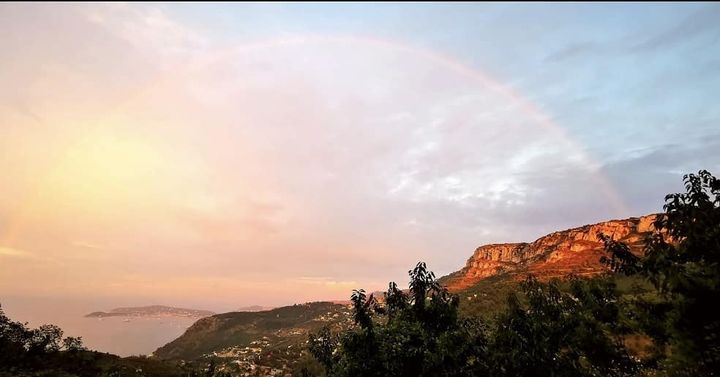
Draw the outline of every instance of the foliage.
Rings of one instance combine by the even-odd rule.
[[[433,273],[429,271],[424,263],[420,263],[410,272],[409,293],[402,292],[395,283],[390,283],[382,306],[371,296],[367,297],[362,290],[353,291],[352,299],[356,328],[339,336],[330,334],[328,328],[310,337],[310,351],[326,368],[329,376],[424,376],[481,375],[485,367],[481,362],[486,343],[485,328],[476,321],[460,319],[458,315],[458,299],[438,284]]]
[[[405,293],[390,282],[383,306],[360,290],[354,292],[352,298],[356,328],[333,336],[328,329],[310,338],[310,351],[326,368],[327,374],[333,376],[422,376],[426,375],[557,376],[716,375],[720,369],[720,318],[712,308],[720,299],[720,181],[706,171],[684,176],[686,193],[667,195],[664,214],[658,216],[654,224],[656,230],[645,242],[644,255],[635,255],[627,245],[603,236],[608,256],[601,259],[616,273],[589,279],[570,278],[543,283],[531,276],[519,285],[489,280],[482,290],[471,292],[474,306],[466,307],[474,320],[462,319],[458,314],[458,298],[445,290],[421,262],[410,273],[410,289]],[[495,298],[508,292],[505,305],[501,305]],[[494,287],[500,287],[495,293],[486,294]],[[649,284],[639,282],[638,277],[646,279]]]
[[[192,363],[181,367],[176,364],[139,356],[124,358],[104,353],[89,351],[84,348],[80,337],[63,337],[63,330],[54,325],[44,325],[34,329],[28,327],[27,324],[10,320],[0,306],[0,377],[37,377],[41,376],[56,377],[137,377],[141,376],[176,377],[184,376],[203,377],[219,377],[224,376],[222,372],[208,374],[208,369],[201,363]]]
[[[309,350],[332,376],[473,376],[490,375],[505,376],[528,375],[569,376],[595,375],[622,376],[635,374],[639,367],[638,361],[631,357],[623,343],[623,336],[630,331],[623,324],[623,302],[612,279],[608,277],[585,280],[574,278],[567,280],[565,289],[561,289],[561,282],[541,283],[531,276],[519,286],[520,292],[508,295],[506,308],[492,321],[459,317],[457,298],[439,285],[423,262],[410,272],[410,288],[407,293],[398,289],[395,283],[390,283],[383,307],[360,291],[354,291],[352,298],[357,328],[341,334],[332,334],[327,328],[309,337]]]
[[[704,170],[684,177],[686,193],[666,195],[665,212],[657,217],[653,234],[645,240],[644,255],[635,255],[629,246],[602,235],[608,255],[601,260],[615,273],[584,280],[573,277],[543,283],[531,276],[520,283],[507,281],[507,276],[493,276],[464,294],[473,302],[461,316],[459,298],[446,290],[422,261],[409,271],[409,290],[402,290],[392,282],[381,300],[359,289],[351,293],[353,328],[333,333],[343,326],[320,328],[315,318],[339,313],[340,305],[317,303],[276,309],[262,313],[229,313],[198,321],[184,336],[158,351],[166,356],[178,357],[177,345],[196,344],[200,336],[207,338],[203,346],[193,346],[187,355],[238,343],[247,325],[267,335],[289,326],[311,330],[307,346],[312,359],[303,354],[293,367],[297,376],[546,376],[717,375],[720,370],[720,317],[713,308],[720,298],[720,181]],[[65,337],[58,326],[46,325],[33,329],[22,323],[9,320],[0,307],[0,376],[185,376],[224,377],[231,373],[212,358],[177,364],[144,357],[125,358],[84,350],[81,338]]]
[[[183,335],[155,351],[154,355],[162,359],[171,359],[194,360],[203,356],[228,347],[239,346],[250,346],[253,341],[261,340],[266,337],[270,342],[284,348],[289,344],[293,344],[296,348],[306,340],[306,335],[296,335],[286,334],[279,336],[277,331],[285,329],[302,329],[308,332],[318,331],[326,322],[316,321],[318,317],[324,316],[331,317],[337,313],[337,318],[333,318],[332,323],[347,319],[345,306],[328,302],[314,302],[277,308],[268,311],[252,312],[231,312],[203,318],[194,323]],[[281,360],[277,360],[280,353],[276,352],[269,362],[278,367],[283,366]]]
[[[599,278],[588,280],[570,278],[570,292],[561,291],[559,281],[541,283],[529,276],[521,285],[523,295],[522,299],[517,295],[509,295],[507,310],[500,315],[495,323],[489,355],[494,375],[595,376],[619,376],[632,375],[640,365],[630,356],[623,343],[623,329],[621,325],[621,303],[615,286],[611,279]]]
[[[78,352],[84,350],[81,338],[71,337],[63,338],[63,331],[56,325],[43,325],[35,329],[28,328],[26,324],[10,320],[0,306],[0,371],[9,372],[18,372],[22,370],[32,370],[35,366],[46,364],[62,355],[67,358],[76,357]]]
[[[705,170],[684,176],[685,192],[665,196],[664,214],[660,215],[654,223],[656,230],[646,242],[645,255],[639,258],[626,251],[628,247],[605,237],[606,246],[611,256],[605,260],[614,270],[629,274],[635,274],[645,277],[659,291],[659,297],[652,300],[639,300],[637,307],[637,318],[642,330],[653,338],[660,357],[666,357],[661,366],[671,374],[684,375],[716,375],[720,369],[720,317],[713,308],[720,300],[720,181]]]

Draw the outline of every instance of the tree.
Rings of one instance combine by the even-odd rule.
[[[351,301],[353,305],[353,315],[355,323],[365,330],[371,333],[373,324],[372,319],[372,315],[377,306],[377,304],[372,294],[368,298],[364,290],[360,289],[361,290],[353,290],[351,297]]]
[[[570,292],[563,292],[560,288],[560,280],[554,280],[547,283],[540,282],[530,275],[521,285],[522,296],[512,293],[508,298],[507,308],[496,320],[489,352],[494,375],[513,376],[596,376],[624,376],[633,375],[639,366],[629,355],[622,342],[622,329],[618,327],[620,320],[619,298],[612,280],[605,277],[587,280],[570,277]]]
[[[71,351],[71,352],[85,350],[85,348],[83,345],[82,341],[82,337],[67,337],[62,340],[64,350]]]
[[[372,296],[368,298],[363,290],[354,290],[351,298],[356,328],[335,337],[327,329],[310,336],[310,351],[326,368],[327,375],[334,376],[446,376],[483,375],[484,366],[482,356],[486,344],[485,327],[475,321],[458,319],[458,299],[438,283],[433,273],[427,269],[425,263],[420,262],[410,272],[410,288],[407,294],[399,289],[395,283],[390,283],[382,307]]]
[[[588,279],[569,278],[564,281],[554,280],[544,283],[531,276],[521,283],[519,291],[508,295],[506,309],[490,321],[463,319],[458,316],[458,298],[443,288],[421,261],[410,273],[409,291],[401,291],[394,282],[389,284],[383,307],[361,290],[353,292],[352,299],[356,328],[332,337],[329,330],[310,338],[311,353],[322,362],[329,376],[572,376],[691,375],[713,376],[720,374],[720,317],[714,307],[720,300],[720,181],[706,171],[684,176],[686,193],[666,195],[665,212],[654,221],[655,231],[646,240],[643,255],[636,255],[627,245],[602,236],[608,255],[600,260],[616,273]],[[624,296],[617,287],[618,273],[646,278],[652,288]],[[630,336],[652,339],[650,356],[634,357],[625,343]]]
[[[385,296],[385,305],[380,307],[365,296],[363,291],[354,291],[352,298],[356,329],[333,336],[327,328],[310,336],[310,353],[325,366],[327,374],[331,376],[517,376],[525,375],[550,376],[628,376],[636,373],[640,365],[629,354],[623,343],[623,335],[630,331],[622,325],[622,305],[616,288],[610,276],[587,280],[570,278],[568,292],[561,290],[559,281],[543,283],[531,276],[520,285],[521,293],[509,295],[507,309],[492,322],[486,323],[476,318],[459,318],[457,297],[440,285],[422,262],[409,272],[411,278],[407,294],[391,282]]]
[[[28,349],[29,353],[34,354],[39,354],[49,352],[55,352],[60,351],[62,344],[62,340],[63,330],[59,327],[55,325],[43,325],[38,328],[30,331],[31,337]]]
[[[84,350],[81,338],[77,337],[62,337],[63,332],[60,327],[53,325],[43,325],[35,329],[28,328],[26,323],[16,322],[9,319],[0,306],[0,373],[5,372],[17,373],[24,372],[36,372],[46,368],[53,363],[74,368],[82,364],[77,360],[72,359],[77,351]],[[74,355],[70,355],[62,351],[68,351]]]
[[[638,311],[645,332],[654,338],[657,348],[662,349],[667,346],[666,359],[663,366],[672,374],[700,375],[717,375],[720,370],[720,316],[715,308],[720,299],[720,181],[707,171],[703,170],[683,177],[686,192],[667,195],[665,199],[664,212],[654,221],[655,231],[647,240],[644,255],[639,257],[632,254],[626,245],[605,238],[606,248],[611,256],[603,260],[616,271],[643,276],[655,286],[660,295],[659,300],[641,302]]]
[[[331,370],[336,362],[335,352],[338,346],[338,341],[337,336],[333,335],[329,327],[325,326],[316,334],[309,334],[309,351],[327,370]]]

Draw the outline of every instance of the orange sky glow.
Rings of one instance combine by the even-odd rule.
[[[496,79],[487,71],[449,53],[398,39],[359,35],[301,33],[217,39],[159,9],[118,4],[77,5],[42,11],[6,6],[0,28],[3,51],[13,50],[11,59],[0,59],[0,271],[0,294],[8,296],[115,297],[143,304],[194,305],[225,308],[347,298],[353,288],[383,289],[391,279],[405,284],[407,270],[422,259],[440,275],[460,269],[475,247],[483,243],[526,241],[562,227],[634,214],[586,147],[547,110],[510,81]],[[518,218],[543,218],[561,198],[568,208],[580,208],[588,197],[602,198],[602,203],[564,221],[535,221],[518,227]],[[569,178],[568,187],[583,187],[583,192],[558,192],[533,180],[535,171],[545,171],[547,180]]]

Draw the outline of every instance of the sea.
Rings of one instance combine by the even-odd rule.
[[[0,297],[0,305],[7,316],[14,321],[27,322],[30,327],[37,327],[44,324],[54,324],[62,328],[65,336],[81,336],[85,346],[90,349],[122,356],[141,355],[149,355],[158,348],[182,335],[197,319],[180,317],[146,318],[127,318],[119,317],[97,318],[86,318],[86,314],[97,311],[108,311],[114,308],[124,306],[146,306],[112,303],[100,300],[31,298],[15,297]]]

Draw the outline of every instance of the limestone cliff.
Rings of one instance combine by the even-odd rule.
[[[599,237],[601,233],[628,244],[635,253],[642,253],[642,241],[653,229],[653,223],[657,215],[649,215],[644,217],[613,220],[552,233],[542,237],[530,243],[511,243],[483,245],[477,248],[462,270],[447,276],[441,280],[451,291],[456,292],[473,285],[483,278],[505,272],[518,275],[532,273],[542,278],[547,278],[571,274],[582,275],[592,275],[607,270],[599,261],[604,254],[603,244]]]

